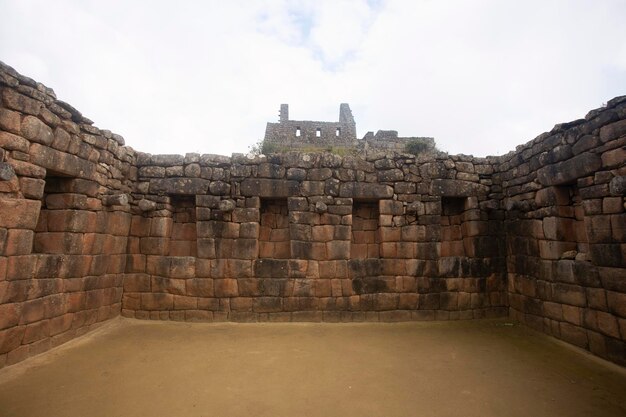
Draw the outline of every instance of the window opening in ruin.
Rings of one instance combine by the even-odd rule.
[[[379,258],[380,254],[379,247],[380,240],[379,235],[379,205],[378,201],[354,201],[353,206],[352,232],[351,241],[351,259],[358,259]]]
[[[317,138],[321,137],[321,128],[317,128],[316,131],[316,137],[319,137]]]
[[[463,230],[462,226],[463,220],[463,215],[465,208],[466,198],[452,197],[442,197],[441,204],[441,256],[465,256],[465,251],[463,237]]]
[[[82,205],[86,205],[87,197],[83,194],[74,193],[74,178],[58,172],[48,169],[45,178],[44,194],[42,198],[42,203],[37,225],[34,233],[32,253],[57,253],[66,251],[59,242],[73,242],[72,237],[63,238],[59,233],[72,233],[76,239],[82,242],[82,239],[77,239],[78,235],[87,227],[87,220],[83,218],[82,225],[72,220],[79,218],[72,214],[76,208]],[[70,213],[69,209],[73,209]]]
[[[289,214],[288,210],[287,199],[261,199],[260,220],[259,245],[259,258],[289,259],[291,256],[289,224]]]
[[[301,135],[301,131],[300,127],[297,127],[296,130],[296,137],[300,137]]]
[[[197,248],[196,213],[195,196],[191,195],[170,195],[170,202],[172,213],[172,231],[169,249],[169,256],[196,256],[197,252]]]
[[[335,133],[338,138],[340,135],[340,129],[338,126],[336,129],[336,133]]]
[[[576,251],[580,253],[588,253],[588,239],[586,229],[584,222],[584,212],[581,199],[578,188],[575,184],[554,186],[554,195],[556,209],[551,216],[544,217],[543,222],[544,236],[549,240],[556,240],[562,242],[561,251]]]

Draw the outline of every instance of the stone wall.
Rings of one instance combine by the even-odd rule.
[[[504,203],[507,209],[505,223],[507,232],[508,286],[511,317],[539,330],[591,351],[595,354],[626,365],[626,215],[625,211],[626,167],[626,96],[609,101],[607,107],[592,111],[583,119],[560,125],[502,158],[494,176],[495,181],[502,184]]]
[[[97,128],[71,106],[56,99],[53,91],[1,64],[0,79],[0,366],[11,364],[70,339],[115,316],[188,321],[380,321],[465,319],[508,316],[623,364],[626,311],[624,214],[626,115],[624,98],[613,99],[606,108],[591,112],[585,120],[561,125],[505,156],[484,158],[438,153],[417,156],[368,148],[359,156],[294,152],[252,157],[241,155],[153,155],[132,151],[119,136]]]
[[[404,153],[408,151],[407,146],[414,142],[421,143],[424,149],[418,153],[429,152],[435,152],[436,146],[434,138],[428,137],[399,137],[397,131],[390,131],[378,130],[375,135],[373,132],[367,132],[363,139],[357,142],[358,149],[371,150],[379,150],[396,152],[400,153]]]
[[[187,320],[280,321],[301,320],[340,321],[369,320],[456,319],[501,316],[506,314],[504,236],[496,201],[490,199],[492,165],[486,160],[444,156],[417,164],[413,155],[369,153],[363,158],[321,154],[288,153],[250,158],[237,154],[231,158],[213,155],[138,155],[138,182],[133,197],[128,269],[124,286],[123,314],[130,317]],[[176,234],[176,202],[183,196],[195,204],[196,229]],[[193,252],[173,254],[173,244],[185,236],[196,245]]]
[[[124,202],[123,193],[131,191],[135,160],[133,149],[125,147],[120,136],[93,127],[91,122],[69,105],[56,99],[53,91],[0,63],[0,367],[17,362],[31,355],[42,352],[84,333],[99,323],[118,315],[121,308],[122,286],[126,264],[126,250],[131,216],[127,206],[115,204]]]

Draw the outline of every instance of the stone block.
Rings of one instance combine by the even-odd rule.
[[[563,242],[559,241],[539,240],[539,247],[540,257],[544,259],[554,259],[552,260],[560,259],[563,254],[568,251],[576,250],[577,246],[576,242]]]
[[[617,138],[621,136],[626,135],[626,120],[621,120],[616,122],[606,125],[600,128],[600,140],[604,143]]]
[[[440,179],[436,179],[431,182],[430,194],[437,196],[448,197],[461,197],[480,196],[487,195],[490,188],[482,184],[462,180]]]
[[[6,256],[21,255],[26,255],[30,253],[33,247],[34,232],[32,230],[22,229],[9,229],[7,234],[6,241],[4,248],[4,253]]]
[[[9,133],[10,132],[0,131],[0,148],[4,149],[7,151],[17,151],[25,153],[28,153],[30,142],[20,136]],[[0,108],[0,113],[2,110]]]
[[[163,193],[168,194],[186,195],[207,194],[209,186],[209,181],[201,178],[158,178],[154,179],[150,179],[149,189],[151,194],[159,194]]]
[[[545,207],[557,205],[566,205],[570,204],[569,187],[564,187],[553,186],[539,189],[535,196],[535,202],[538,207]]]
[[[252,179],[248,178],[243,180],[241,183],[240,188],[241,195],[246,197],[255,196],[263,198],[285,198],[299,195],[300,185],[299,181],[276,179]]]
[[[10,328],[0,331],[0,355],[14,350],[19,347],[23,338],[25,331],[25,326],[19,326]]]
[[[96,213],[90,211],[74,210],[49,210],[47,213],[47,230],[51,232],[95,232],[97,218]]]
[[[540,168],[537,172],[537,179],[542,185],[547,186],[566,184],[591,174],[598,170],[602,166],[602,162],[600,158],[597,154],[589,153],[583,153],[570,159]]]
[[[608,291],[606,292],[608,307],[610,312],[622,318],[626,318],[626,293],[620,293],[613,291]]]
[[[553,285],[553,300],[560,303],[565,304],[582,307],[585,307],[587,303],[586,298],[586,294],[584,288],[580,286],[558,283]]]
[[[174,294],[158,293],[141,293],[141,307],[143,310],[154,311],[169,311],[173,309]]]
[[[214,279],[214,289],[216,297],[234,297],[238,295],[238,284],[236,279]]]
[[[32,116],[27,116],[22,119],[21,126],[21,132],[22,136],[31,141],[39,143],[45,145],[50,145],[54,138],[54,136],[51,128],[37,118]]]
[[[31,162],[36,165],[68,176],[91,180],[97,177],[96,164],[74,155],[56,150],[47,146],[35,143],[30,146]]]
[[[592,263],[598,266],[617,267],[623,267],[626,258],[625,257],[620,244],[615,243],[611,244],[604,244],[596,243],[590,245],[590,252]]]
[[[29,229],[32,230],[36,227],[41,205],[41,201],[22,199],[0,198],[0,213],[3,213],[0,217],[0,227],[11,228]]]
[[[626,195],[626,176],[615,176],[609,183],[609,190],[611,195],[616,196],[622,196]]]
[[[15,90],[11,89],[2,89],[2,96],[4,103],[8,108],[16,110],[20,112],[25,113],[36,116],[40,113],[40,110],[43,105],[43,103],[37,100],[31,98],[19,93]]]
[[[196,258],[189,256],[172,256],[170,258],[169,267],[167,272],[167,276],[174,278],[193,278],[195,275],[195,262]]]
[[[141,237],[140,240],[140,250],[142,254],[149,255],[166,255],[169,251],[170,240],[168,238],[154,237]],[[200,242],[198,242],[198,250],[200,254]]]
[[[21,129],[21,115],[17,112],[4,108],[0,108],[0,129],[17,134],[19,134]]]
[[[391,198],[393,195],[393,187],[383,184],[352,182],[347,182],[340,185],[339,192],[340,197],[343,197],[359,199],[382,199]]]

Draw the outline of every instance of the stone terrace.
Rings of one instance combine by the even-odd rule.
[[[149,155],[125,146],[122,136],[97,128],[75,108],[57,99],[52,90],[0,63],[0,366],[9,365],[77,337],[115,316],[180,321],[376,321],[447,320],[508,317],[621,364],[626,364],[626,210],[626,97],[618,97],[579,120],[557,126],[505,156],[481,158],[439,153],[425,157],[370,149],[358,157],[294,152],[250,157],[243,155]]]

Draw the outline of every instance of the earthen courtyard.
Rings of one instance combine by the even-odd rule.
[[[102,328],[59,349],[8,369],[0,377],[0,406],[5,416],[155,416],[391,416],[558,416],[623,416],[626,409],[626,372],[617,365],[611,365],[526,328],[501,320],[393,323],[354,323],[224,324],[153,322],[117,319]]]

